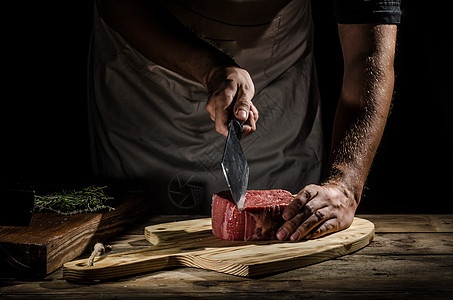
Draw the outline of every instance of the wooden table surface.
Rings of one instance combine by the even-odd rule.
[[[210,271],[192,268],[178,268],[139,275],[132,277],[90,285],[83,285],[66,282],[63,278],[61,268],[42,280],[29,280],[10,278],[0,278],[0,299],[97,299],[174,298],[243,299],[256,298],[275,299],[415,299],[453,299],[453,215],[357,215],[373,222],[376,227],[376,235],[374,241],[368,246],[352,254],[302,268],[258,278],[246,278]],[[112,254],[151,246],[144,238],[143,231],[145,226],[159,223],[194,218],[185,216],[153,216],[103,244],[113,245]],[[88,257],[89,253],[81,257]]]

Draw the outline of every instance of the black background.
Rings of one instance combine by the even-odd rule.
[[[60,1],[40,3],[16,3],[3,5],[1,23],[2,37],[2,59],[1,152],[1,184],[30,183],[87,183],[92,182],[86,106],[86,63],[90,34],[92,11],[92,1]],[[395,94],[392,108],[382,142],[375,159],[358,213],[453,213],[452,187],[453,183],[453,100],[447,89],[451,83],[451,41],[448,37],[449,30],[446,1],[427,1],[403,0],[403,17],[398,32]],[[315,45],[320,85],[323,101],[326,140],[330,140],[331,126],[341,84],[342,72],[341,50],[339,46],[334,17],[332,13],[332,1],[312,0],[316,34]]]

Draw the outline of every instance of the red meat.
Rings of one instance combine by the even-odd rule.
[[[225,240],[267,240],[276,239],[276,232],[283,223],[282,213],[284,209],[294,198],[290,192],[282,190],[251,190],[247,192],[244,206],[241,213],[237,208],[233,202],[229,190],[212,195],[212,231],[215,236]]]

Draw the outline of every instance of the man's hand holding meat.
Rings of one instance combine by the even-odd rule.
[[[339,34],[343,52],[344,64],[343,85],[335,119],[328,173],[321,186],[309,185],[302,190],[284,212],[283,217],[287,221],[276,234],[280,240],[288,239],[297,240],[304,238],[314,238],[349,227],[353,220],[354,215],[361,198],[362,192],[370,167],[383,132],[388,115],[393,92],[394,78],[394,71],[393,67],[396,38],[396,25],[357,24],[345,25],[339,24]]]

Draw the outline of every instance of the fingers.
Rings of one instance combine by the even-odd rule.
[[[356,205],[353,199],[349,199],[341,190],[335,187],[309,185],[303,189],[287,207],[283,212],[282,217],[286,221],[279,229],[276,236],[279,240],[284,240],[289,239],[292,241],[297,241],[303,239],[316,238],[348,227],[353,222]]]
[[[231,87],[230,89],[226,89],[220,93],[213,94],[209,99],[206,106],[211,118],[215,123],[215,127],[217,132],[226,136],[228,133],[228,129],[227,124],[230,118],[232,109],[230,104],[234,102],[235,92]],[[237,103],[234,108],[236,111],[235,115],[240,121],[244,122],[243,129],[243,136],[246,136],[256,131],[256,125],[259,115],[257,108],[253,104],[249,99],[247,103],[243,100],[237,109],[236,107]],[[243,118],[245,114],[248,118]]]
[[[255,106],[251,102],[249,114],[247,121],[244,123],[243,128],[243,137],[244,137],[256,131],[256,124],[259,117],[259,115],[258,111]]]
[[[293,214],[295,209],[299,208],[292,218],[285,219],[287,220],[280,228],[276,235],[279,240],[289,239],[293,241],[300,240],[321,222],[327,218],[330,218],[329,208],[321,201],[309,201],[318,194],[309,192],[304,189],[288,206],[283,213],[287,217]]]
[[[244,85],[238,90],[237,96],[238,96],[233,109],[235,116],[237,119],[244,123],[243,128],[243,136],[246,136],[252,133],[256,130],[256,123],[258,119],[258,111],[251,101],[254,95],[254,89],[253,85]]]
[[[314,195],[313,191],[308,187],[307,187],[300,191],[293,201],[286,207],[282,214],[283,219],[287,221],[281,226],[276,235],[279,240],[284,240],[288,238],[296,229],[303,220],[307,217],[307,213],[300,213],[303,209],[305,205]]]
[[[228,132],[228,128],[227,125],[229,118],[230,113],[231,115],[231,110],[232,109],[227,106],[221,104],[217,104],[215,108],[214,123],[215,121],[215,128],[217,132],[225,136],[227,136]],[[231,103],[233,98],[232,94],[224,93],[227,94],[223,96],[228,100],[222,101],[220,102],[222,103],[227,102]]]
[[[235,95],[237,90],[236,86],[229,84],[229,85],[218,91],[212,94],[207,101],[206,108],[210,114],[211,119],[215,122],[215,128],[217,132],[227,137],[228,131],[227,124],[232,110],[231,106],[234,100]]]
[[[320,237],[337,231],[341,229],[337,218],[332,218],[322,223],[313,229],[310,233],[305,236],[306,239],[312,239]]]
[[[211,92],[208,100],[206,106],[211,118],[215,123],[215,127],[217,132],[226,136],[228,132],[227,124],[232,114],[239,120],[244,123],[243,128],[243,137],[248,135],[256,130],[256,123],[258,119],[258,111],[251,101],[254,95],[254,85],[247,71],[239,68],[226,68],[226,79],[218,83],[216,88]]]
[[[234,110],[233,110],[236,117],[238,119],[242,122],[246,122],[249,118],[249,112],[251,109],[252,102],[251,101],[254,95],[253,87],[244,84],[239,87],[237,94],[237,98],[234,105]]]
[[[297,241],[303,238],[307,239],[312,237],[311,232],[314,228],[320,225],[324,224],[324,222],[332,217],[330,213],[330,210],[327,206],[322,208],[318,209],[296,228],[294,230],[290,237],[290,241]],[[321,235],[321,231],[319,231],[317,235]]]
[[[286,207],[282,215],[283,219],[287,221],[296,216],[307,202],[317,195],[318,193],[312,186],[308,186],[306,187],[300,191],[293,201]]]

